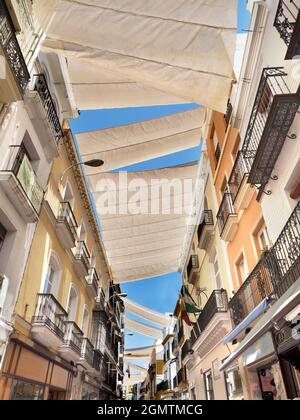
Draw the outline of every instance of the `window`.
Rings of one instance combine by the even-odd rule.
[[[214,250],[213,255],[213,267],[216,284],[216,287],[218,290],[222,289],[222,283],[221,276],[220,272],[218,259],[217,255],[216,250]]]
[[[4,226],[0,223],[0,252],[2,248],[5,240],[6,234],[7,236],[7,231]]]
[[[83,332],[85,337],[88,337],[89,318],[89,312],[87,307],[85,304],[83,314],[82,326],[82,330]]]
[[[58,293],[59,289],[60,280],[61,272],[61,266],[59,258],[56,253],[52,252],[51,252],[49,261],[48,268],[45,281],[43,293],[47,294],[51,294],[56,297]]]
[[[214,394],[213,385],[213,381],[211,369],[205,373],[204,374],[205,387],[206,397],[207,400],[213,400],[215,399]]]
[[[264,251],[264,250],[268,249],[268,248],[270,244],[267,228],[266,226],[262,226],[264,227],[258,232],[257,236],[260,247],[260,251]]]
[[[240,400],[244,399],[243,394],[243,390],[239,367],[237,366],[231,369],[230,369],[225,372],[225,379],[227,391],[228,399],[231,400]]]
[[[10,400],[43,400],[44,388],[42,385],[34,384],[32,383],[19,380],[14,380],[13,383],[11,391]]]
[[[74,205],[74,196],[72,188],[69,182],[67,182],[64,194],[64,202],[68,202],[70,205],[73,211]]]
[[[236,270],[238,279],[240,286],[246,279],[248,274],[247,271],[247,267],[245,259],[243,254],[241,254],[235,265],[236,265]]]
[[[70,291],[69,301],[68,308],[68,320],[71,321],[75,321],[76,317],[77,310],[78,296],[76,291],[73,285],[72,284]]]

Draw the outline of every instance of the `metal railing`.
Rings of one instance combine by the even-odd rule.
[[[242,149],[244,158],[247,162],[247,168],[250,168],[248,182],[254,185],[266,185],[272,175],[273,170],[299,106],[300,100],[296,95],[292,95],[286,81],[287,72],[286,74],[282,68],[265,68],[262,73],[251,115],[247,129]]]
[[[272,255],[267,251],[261,258],[255,267],[239,289],[238,290],[230,301],[229,304],[232,320],[236,326],[249,315],[252,310],[259,305],[262,301],[273,293],[272,277],[273,269],[273,265],[271,261]]]
[[[87,279],[87,283],[90,285],[92,285],[96,294],[98,291],[100,282],[99,277],[95,268],[91,268],[89,274],[88,278]]]
[[[299,38],[298,34],[294,34],[297,26],[297,22],[299,18],[299,1],[295,0],[280,0],[278,6],[276,15],[274,25],[283,41],[284,41],[288,48],[287,58],[291,59],[292,58],[300,54],[300,49]]]
[[[90,366],[93,367],[94,359],[94,348],[92,344],[89,340],[88,338],[83,338],[81,351],[81,355],[82,359],[85,359]]]
[[[77,237],[77,233],[78,225],[74,214],[71,206],[69,202],[62,202],[60,205],[60,209],[58,217],[58,222],[61,223],[66,223],[74,239],[74,241]]]
[[[64,338],[65,345],[71,348],[80,355],[81,355],[82,348],[83,342],[84,336],[83,338],[83,333],[74,321],[66,321],[66,327],[65,340]]]
[[[44,194],[44,192],[33,169],[32,165],[25,148],[22,144],[19,146],[10,146],[9,154],[8,159],[6,163],[0,171],[7,172],[12,172],[16,178],[20,186],[38,215],[40,211]]]
[[[249,164],[249,161],[244,159],[243,153],[244,152],[240,151],[237,156],[236,160],[228,182],[229,189],[231,193],[232,199],[233,204],[234,204],[240,190],[240,188],[246,176],[249,174],[251,167]]]
[[[216,166],[217,168],[221,155],[221,149],[219,144],[218,143],[215,151]]]
[[[65,322],[67,319],[67,313],[53,295],[49,294],[38,294],[38,299],[36,309],[36,315],[32,319],[32,324],[46,325],[51,331],[63,340],[66,332],[66,326]]]
[[[191,348],[202,333],[206,328],[209,323],[217,313],[226,313],[228,310],[228,299],[226,290],[222,289],[218,290],[214,290],[208,300],[201,313],[198,318],[197,323],[193,328],[191,335]]]
[[[199,262],[199,258],[198,255],[191,255],[187,268],[187,274],[189,279],[192,271],[192,270],[196,270],[200,268]]]
[[[57,112],[56,107],[49,89],[44,74],[33,75],[34,85],[34,89],[39,95],[46,113],[49,125],[56,142],[57,142],[63,137],[63,133],[60,122]]]
[[[221,235],[223,234],[226,224],[230,216],[236,216],[236,213],[233,204],[232,196],[231,192],[225,192],[218,212],[217,217],[220,234]]]
[[[300,276],[300,203],[299,201],[295,208],[281,233],[275,243],[272,249],[273,256],[277,263],[277,267],[279,275],[274,278],[273,283],[276,294],[280,297],[288,290],[291,285],[297,281]]]
[[[204,210],[204,218],[203,222],[199,225],[198,230],[198,241],[200,241],[203,231],[206,226],[214,226],[214,222],[213,213],[211,210]]]
[[[30,75],[22,52],[15,33],[15,29],[5,1],[4,0],[0,0],[0,44],[5,54],[6,59],[8,62],[11,70],[13,74],[18,86],[21,94],[24,94],[26,88],[30,79]]]
[[[88,272],[90,268],[90,255],[86,245],[85,241],[78,241],[77,246],[76,254],[74,259],[81,260],[85,267]]]
[[[102,356],[100,352],[94,350],[93,355],[93,368],[98,371],[100,372],[101,368],[101,364]]]

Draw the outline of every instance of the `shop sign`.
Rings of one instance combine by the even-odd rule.
[[[275,352],[272,336],[271,332],[268,332],[261,337],[242,354],[244,361],[245,366],[247,366],[264,358]]]

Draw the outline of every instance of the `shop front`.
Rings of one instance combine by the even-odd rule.
[[[40,349],[35,346],[25,345],[21,342],[12,340],[8,346],[3,365],[0,381],[0,400],[66,400],[70,399],[73,376],[73,372],[72,367],[57,360],[55,356],[51,356],[50,352]]]

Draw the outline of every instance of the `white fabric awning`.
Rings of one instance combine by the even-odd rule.
[[[154,346],[142,347],[140,348],[126,349],[124,357],[125,361],[126,360],[145,359],[146,360],[150,358],[152,354],[152,352],[156,349],[156,345],[152,345]]]
[[[80,153],[83,161],[94,159],[102,159],[105,163],[100,172],[105,172],[131,165],[135,163],[156,158],[198,146],[201,140],[202,132],[206,117],[206,109],[201,108],[191,110],[136,123],[113,127],[108,129],[87,132],[81,133],[76,136]],[[99,171],[91,168],[87,168],[85,173],[90,174]]]
[[[129,282],[144,279],[178,271],[188,226],[193,208],[193,201],[198,165],[189,165],[150,171],[126,173],[126,184],[123,186],[123,174],[115,173],[98,174],[86,176],[91,191],[94,196],[95,205],[101,221],[103,240],[115,283]],[[138,208],[133,208],[131,204],[137,200]],[[161,184],[161,188],[153,189],[152,186]],[[153,208],[158,213],[153,215]]]
[[[225,113],[232,80],[237,20],[237,0],[151,0],[117,0],[113,2],[106,0],[60,0],[50,26],[47,30],[47,37],[44,44],[44,51],[61,53],[69,59],[79,60],[88,64],[79,83],[75,79],[77,95],[83,103],[91,109],[103,107],[101,96],[94,95],[90,98],[91,88],[84,91],[81,82],[85,85],[92,83],[96,92],[96,85],[105,83],[105,79],[100,78],[95,80],[94,76],[97,69],[113,74],[116,82],[125,83],[129,81],[157,90],[157,95],[153,92],[153,104],[157,103],[155,96],[159,99],[159,92],[164,92],[166,103],[176,96],[184,101],[194,102]],[[123,107],[132,105],[132,89],[138,86],[128,86],[127,106],[126,102],[126,91],[121,93],[124,97]],[[45,2],[41,0],[38,12],[42,22],[47,12]]]
[[[141,322],[125,317],[124,321],[125,321],[126,328],[130,330],[146,336],[152,337],[155,339],[162,339],[162,329],[157,328]]]
[[[132,301],[127,298],[124,298],[123,301],[124,302],[126,311],[138,316],[143,319],[156,324],[164,328],[168,327],[170,323],[170,316],[154,311],[148,308],[138,304],[137,303]]]

